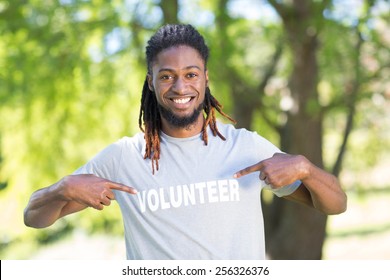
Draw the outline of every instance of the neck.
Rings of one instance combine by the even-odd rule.
[[[204,122],[204,118],[203,114],[199,114],[199,116],[197,120],[193,123],[185,127],[180,127],[174,126],[169,123],[163,118],[161,118],[162,122],[162,131],[166,134],[172,137],[179,138],[186,138],[194,136],[202,132]]]

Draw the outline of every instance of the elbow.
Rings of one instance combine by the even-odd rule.
[[[37,227],[36,223],[35,225],[31,218],[29,214],[29,212],[26,208],[24,211],[24,217],[23,215],[24,221],[25,226],[33,228],[37,228]]]
[[[29,227],[33,227],[33,226],[29,218],[27,207],[25,210],[24,208],[23,217],[25,226]]]
[[[338,202],[331,208],[324,210],[323,212],[328,215],[337,215],[346,212],[347,208],[347,197],[345,193],[343,193]]]
[[[325,214],[330,215],[336,215],[344,213],[346,211],[346,207],[342,207],[333,209],[325,211],[324,212]]]
[[[347,195],[343,192],[342,198],[340,204],[339,202],[340,207],[338,212],[335,214],[340,214],[346,212],[347,208]]]
[[[32,228],[39,229],[45,228],[50,226],[52,224],[45,224],[37,222],[29,221],[28,219],[24,219],[24,222],[25,226]]]
[[[51,225],[53,223],[45,223],[40,219],[34,219],[34,217],[32,217],[31,211],[28,211],[27,207],[24,211],[24,222],[25,226],[38,229],[47,227]]]

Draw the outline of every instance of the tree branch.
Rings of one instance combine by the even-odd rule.
[[[277,46],[269,64],[265,67],[265,72],[263,77],[261,81],[258,86],[257,90],[260,94],[259,98],[257,99],[256,106],[259,107],[263,107],[264,105],[262,101],[261,94],[265,93],[265,88],[267,85],[269,81],[273,76],[275,72],[278,63],[283,52],[283,48],[282,39],[279,39],[275,46]],[[275,122],[274,122],[267,116],[266,111],[267,110],[260,110],[260,112],[263,118],[268,125],[278,131],[279,131],[281,127]]]
[[[336,176],[339,175],[342,167],[342,163],[346,150],[347,142],[350,134],[353,128],[353,123],[356,110],[356,106],[357,100],[358,95],[361,84],[360,83],[361,78],[360,63],[361,48],[363,43],[363,39],[357,25],[356,30],[358,39],[356,45],[355,68],[355,77],[352,85],[349,91],[347,91],[349,97],[347,106],[349,111],[347,115],[346,125],[345,127],[343,139],[339,151],[337,158],[333,167],[332,173]]]

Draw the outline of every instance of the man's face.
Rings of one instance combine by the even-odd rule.
[[[152,66],[152,74],[148,76],[149,87],[156,95],[157,100],[162,118],[170,125],[174,127],[185,128],[204,117],[200,114],[202,112],[205,95],[205,91],[208,81],[208,74],[205,68],[204,62],[197,50],[188,46],[179,46],[166,49],[160,52]]]

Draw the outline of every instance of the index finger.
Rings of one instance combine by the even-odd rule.
[[[111,182],[109,182],[108,185],[109,188],[112,189],[126,192],[132,194],[137,194],[137,193],[136,189],[127,186],[123,184]]]
[[[262,165],[262,161],[260,162],[245,168],[237,172],[232,176],[235,178],[239,178],[243,176],[247,175],[254,172],[261,171]]]

